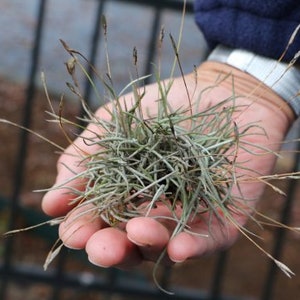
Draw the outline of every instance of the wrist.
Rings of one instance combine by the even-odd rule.
[[[295,118],[295,114],[290,105],[269,87],[253,76],[239,69],[228,64],[214,61],[206,61],[199,66],[198,73],[198,80],[212,86],[217,83],[218,86],[221,86],[229,91],[238,97],[242,97],[249,104],[254,105],[258,105],[266,107],[273,112],[274,116],[278,114],[284,115],[288,126],[294,122]]]
[[[257,124],[265,131],[266,135],[257,135],[255,125],[253,128],[253,135],[247,137],[248,142],[256,144],[262,145],[276,152],[295,118],[292,110],[286,102],[269,88],[252,76],[229,65],[216,62],[208,61],[201,64],[197,71],[198,82],[203,84],[204,88],[201,97],[202,108],[210,107],[217,104],[226,99],[235,99],[233,104],[240,108],[233,114],[232,119],[237,124],[238,128],[242,128],[250,123]]]
[[[208,61],[214,61],[224,63],[236,68],[253,76],[271,89],[285,101],[286,101],[293,111],[296,117],[300,115],[300,96],[299,92],[300,80],[300,69],[292,63],[287,63],[261,56],[246,50],[229,48],[222,45],[217,46],[208,57]]]

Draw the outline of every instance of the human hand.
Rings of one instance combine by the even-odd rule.
[[[87,213],[81,215],[82,209],[86,210],[89,206],[83,206],[77,209],[70,205],[73,196],[69,193],[70,186],[78,189],[85,184],[78,179],[68,182],[68,189],[54,189],[45,195],[42,204],[43,210],[52,217],[68,215],[60,225],[59,230],[60,238],[67,247],[75,249],[85,249],[91,262],[102,267],[108,267],[113,266],[122,268],[135,266],[143,260],[156,261],[165,248],[167,255],[163,263],[180,262],[230,246],[235,240],[239,233],[238,227],[224,218],[224,224],[214,218],[210,220],[209,227],[203,218],[194,219],[190,226],[190,230],[198,234],[193,234],[182,232],[171,238],[174,227],[174,222],[166,219],[156,219],[149,217],[136,217],[117,227],[109,227],[104,221]],[[198,110],[203,110],[220,102],[233,95],[232,75],[222,81],[212,89],[207,89],[215,84],[220,73],[233,75],[235,94],[238,95],[237,104],[245,106],[244,110],[233,115],[234,121],[238,127],[255,122],[265,131],[266,135],[248,135],[244,138],[256,151],[262,146],[276,152],[293,118],[291,110],[282,100],[269,89],[250,76],[226,65],[208,62],[201,65],[197,71],[197,85],[194,74],[189,74],[185,78],[189,94],[197,96],[206,89],[208,91],[203,93]],[[92,153],[95,149],[86,145],[80,137],[72,144],[58,160],[58,173],[56,181],[56,186],[74,176],[74,171],[79,173],[82,167],[78,161],[78,151]],[[257,155],[240,149],[237,154],[237,161],[243,163],[244,169],[253,170],[262,175],[269,174],[273,167],[276,156],[270,153],[263,155]],[[254,207],[263,191],[264,186],[260,181],[254,182],[240,182],[239,187],[233,190],[233,194],[242,195],[245,199],[249,199],[249,210]],[[168,99],[174,109],[181,107],[185,98],[187,102],[187,92],[180,76],[174,80]],[[143,99],[143,107],[155,115],[156,102],[158,91],[157,84],[146,86],[146,94]],[[233,213],[233,217],[237,224],[244,225],[248,218],[246,214]],[[166,207],[157,207],[152,213],[156,215],[169,215]],[[97,112],[98,117],[110,119],[109,115],[105,109],[101,108]],[[99,130],[90,125],[89,130],[84,132],[81,136],[88,136],[91,131]],[[130,99],[131,95],[127,95],[125,99]]]

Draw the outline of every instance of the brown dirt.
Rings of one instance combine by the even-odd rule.
[[[264,277],[270,262],[267,258],[245,239],[241,238],[232,248],[228,255],[227,267],[223,287],[225,294],[235,296],[259,297],[264,281]],[[23,185],[20,195],[21,204],[39,212],[42,193],[33,193],[32,190],[50,187],[55,179],[57,154],[54,147],[36,137],[31,135],[29,139],[29,149],[27,158]],[[16,167],[17,148],[20,130],[0,123],[0,155],[1,159],[0,170],[0,186],[1,196],[9,198],[12,193]],[[283,260],[298,276],[289,279],[279,272],[277,278],[277,282],[274,293],[274,300],[284,299],[297,300],[300,293],[300,262],[299,258],[300,248],[300,235],[288,232],[286,246],[284,250]],[[216,262],[216,254],[176,266],[173,270],[171,280],[176,286],[180,286],[207,290],[211,286],[210,278]],[[33,231],[15,235],[14,262],[42,266],[44,260],[51,245],[49,241],[37,235]],[[0,79],[0,118],[5,118],[18,123],[22,122],[21,118],[24,108],[25,87]],[[32,128],[60,145],[64,146],[68,144],[63,134],[56,124],[44,121],[49,117],[44,112],[49,109],[43,92],[38,92],[35,98],[34,103]],[[19,300],[49,299],[51,293],[50,288],[43,284],[11,283],[10,294],[6,300]],[[270,216],[277,217],[285,198],[267,190],[261,202],[261,209]],[[105,272],[77,259],[70,253],[65,267],[69,270],[96,274]],[[100,295],[94,292],[65,290],[63,299],[103,299]],[[268,249],[272,249],[274,228],[266,227],[264,231],[259,231],[264,240],[258,242]],[[292,224],[299,226],[300,220],[300,186],[298,183],[298,191],[292,215]],[[68,102],[64,110],[66,118],[74,118],[78,110],[77,104]],[[7,211],[3,208],[0,212],[0,229],[3,233],[6,229]],[[278,167],[281,170],[291,168],[284,159]],[[145,267],[138,271],[145,273],[147,278],[149,268]],[[24,226],[24,221],[21,217],[17,226]],[[58,108],[58,101],[54,100],[53,104]],[[0,251],[3,251],[2,246],[3,240],[0,244]],[[67,131],[72,135],[72,131],[68,127]],[[282,183],[285,189],[288,183]],[[125,299],[123,298],[110,298],[114,299]]]

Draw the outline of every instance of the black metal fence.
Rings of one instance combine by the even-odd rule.
[[[45,287],[49,291],[41,296],[35,291],[28,298],[24,293],[22,299],[77,299],[81,296],[87,299],[212,299],[247,299],[249,294],[245,292],[236,296],[225,295],[226,275],[230,266],[228,259],[230,252],[222,252],[214,257],[210,272],[202,269],[205,264],[198,263],[199,273],[207,272],[207,282],[204,287],[199,283],[199,287],[182,286],[173,284],[170,288],[175,291],[175,295],[171,296],[159,292],[145,275],[139,272],[128,273],[112,269],[101,271],[89,266],[93,273],[85,270],[70,271],[68,264],[70,253],[65,249],[59,257],[55,266],[45,273],[39,265],[15,262],[14,251],[16,245],[14,236],[4,240],[1,247],[2,255],[0,270],[1,285],[0,294],[0,299],[7,300],[20,298],[12,296],[11,289],[16,289],[15,283],[20,287],[29,286],[35,284]],[[86,0],[98,3],[94,18],[94,24],[90,29],[90,41],[89,60],[93,65],[101,52],[100,20],[111,2],[129,3],[138,6],[142,5],[147,9],[153,10],[153,14],[144,66],[144,70],[146,74],[151,72],[151,63],[155,56],[155,45],[165,11],[171,11],[180,17],[182,6],[182,1],[141,1]],[[14,174],[12,195],[7,198],[1,197],[1,208],[8,212],[7,223],[4,230],[14,229],[17,225],[16,220],[23,215],[32,216],[32,222],[28,216],[29,225],[33,225],[38,218],[43,219],[40,215],[23,207],[20,203],[21,192],[25,174],[25,166],[28,149],[28,135],[27,131],[22,131],[19,138]],[[36,20],[33,33],[34,37],[31,53],[29,74],[28,74],[22,125],[31,128],[35,95],[37,89],[36,76],[39,70],[40,56],[43,50],[43,35],[47,13],[47,0],[36,1]],[[266,300],[271,299],[277,283],[277,270],[274,264],[270,263],[265,274],[261,290],[256,292],[257,297]],[[296,181],[291,181],[287,190],[288,194],[282,208],[281,219],[283,223],[289,223],[293,202],[296,197]],[[279,259],[282,255],[286,243],[286,231],[279,229],[274,232],[274,243],[272,253]],[[162,281],[166,287],[171,284],[172,270],[166,268],[162,275]],[[40,235],[52,240],[53,231],[45,229]],[[86,99],[91,97],[91,86],[86,83],[85,90]],[[187,1],[187,13],[191,15],[193,8],[193,1]],[[299,167],[299,155],[297,155],[295,165]],[[82,259],[78,256],[71,258],[78,261]],[[80,16],[75,16],[78,22],[80,22]]]

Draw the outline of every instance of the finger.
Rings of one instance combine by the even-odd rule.
[[[81,190],[83,189],[85,183],[82,179],[74,178],[75,174],[81,173],[84,169],[82,154],[81,156],[76,149],[77,146],[71,144],[65,151],[58,160],[57,165],[57,175],[55,183],[53,187],[44,196],[42,202],[42,208],[45,213],[51,216],[59,216],[64,215],[71,209],[70,202],[76,197],[74,192],[72,192],[72,189]]]
[[[166,225],[159,222],[151,218],[147,217],[138,217],[140,218],[135,218],[129,221],[126,226],[127,236],[130,241],[137,245],[142,256],[146,260],[152,261],[156,261],[160,256],[167,245],[169,241],[170,237],[170,231]],[[165,257],[161,263],[169,264],[170,260]]]
[[[92,138],[93,133],[90,129],[85,131],[82,135],[75,140],[73,144],[68,147],[58,160],[57,167],[57,177],[54,186],[44,196],[42,202],[42,208],[45,213],[51,216],[59,216],[64,215],[74,207],[69,203],[77,196],[74,190],[81,191],[85,189],[86,180],[79,176],[76,176],[85,170],[85,165],[87,162],[86,158],[89,154],[100,149],[96,146],[90,146],[83,141],[86,139]]]
[[[126,232],[123,231],[116,228],[109,227],[98,231],[91,236],[88,241],[86,245],[86,251],[90,262],[98,266],[105,267],[110,267],[112,266],[122,268],[134,267],[141,262],[141,257],[137,247],[132,242],[128,240]]]
[[[59,174],[59,178],[57,178],[56,182],[52,189],[45,194],[42,200],[42,210],[48,215],[54,217],[66,215],[70,210],[74,208],[76,204],[72,204],[72,202],[77,196],[74,190],[81,191],[85,188],[85,181],[81,179],[74,179],[70,181],[64,185],[64,183],[68,178],[72,178],[75,174],[69,175],[67,171],[61,171]]]
[[[85,248],[87,242],[92,235],[99,230],[105,226],[103,221],[99,217],[96,213],[97,213],[95,206],[89,205],[82,205],[72,210],[66,217],[64,221],[60,224],[59,229],[59,234],[60,238],[66,247],[73,249],[81,249]]]
[[[190,258],[195,258],[215,252],[215,251],[225,249],[231,246],[235,241],[239,235],[239,231],[236,226],[229,223],[221,224],[217,222],[213,224],[208,229],[206,224],[203,222],[191,229],[194,233],[183,232],[179,233],[173,238],[169,241],[167,252],[170,258],[174,262],[182,262]]]

